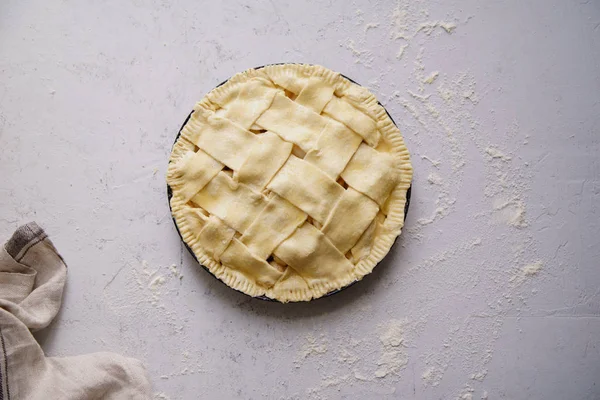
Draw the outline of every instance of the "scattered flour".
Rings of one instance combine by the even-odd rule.
[[[310,356],[315,355],[321,355],[327,353],[327,340],[323,334],[320,335],[318,339],[314,336],[312,334],[308,334],[305,338],[305,342],[301,349],[298,351],[296,359],[294,363],[297,369],[300,367],[302,362]]]
[[[405,350],[404,335],[405,323],[396,320],[392,320],[385,326],[380,329],[384,330],[379,339],[383,345],[381,355],[377,363],[378,367],[374,374],[378,378],[386,377],[389,374],[393,374],[398,375],[403,368],[408,364],[408,356]]]
[[[351,352],[351,351],[344,347],[340,347],[339,352],[338,361],[349,365],[353,365],[357,363],[360,359],[355,352]]]
[[[422,155],[421,158],[430,162],[434,167],[438,168],[440,164],[440,161],[435,161],[428,157],[429,156]]]
[[[325,388],[333,387],[341,385],[348,381],[350,377],[350,375],[343,375],[345,376],[337,377],[329,377],[322,380],[321,386]]]
[[[208,372],[203,368],[202,353],[198,347],[197,337],[193,334],[188,337],[188,323],[190,316],[190,310],[174,306],[168,299],[173,296],[177,296],[181,287],[181,273],[177,265],[150,267],[148,261],[144,260],[136,264],[125,264],[113,278],[105,286],[103,293],[104,301],[109,317],[121,321],[136,321],[136,329],[122,329],[123,323],[114,324],[116,330],[115,334],[124,349],[114,349],[124,354],[134,356],[143,360],[152,356],[148,355],[154,352],[154,348],[146,345],[145,340],[141,345],[138,330],[154,330],[160,335],[156,339],[173,352],[184,350],[179,365],[172,365],[168,370],[150,371],[151,375],[163,380],[178,376],[199,374]],[[164,393],[156,393],[154,399],[168,399]],[[131,349],[136,349],[136,354],[131,354]],[[159,325],[164,329],[155,329]],[[170,348],[171,343],[174,347]]]
[[[456,28],[457,27],[456,24],[447,22],[438,22],[439,26],[443,28],[447,33],[452,33]]]
[[[168,267],[168,268],[172,275],[180,280],[183,279],[183,276],[181,272],[178,268],[176,264],[173,264]]]
[[[523,267],[523,272],[526,276],[530,276],[537,275],[541,270],[544,265],[541,261],[537,261],[535,262],[527,265]]]
[[[408,47],[408,44],[405,44],[401,45],[396,55],[396,59],[401,60],[407,47]]]
[[[353,338],[351,333],[346,330],[339,332],[331,342],[335,345],[332,350],[339,356],[335,359],[337,363],[329,363],[325,364],[321,361],[329,359],[327,348],[324,344],[329,342],[328,337],[323,334],[309,334],[302,344],[295,363],[297,368],[303,368],[306,362],[311,371],[317,369],[321,378],[319,385],[306,389],[306,398],[313,399],[320,399],[329,398],[326,394],[339,392],[344,388],[351,387],[355,385],[367,385],[371,393],[378,396],[392,394],[396,391],[393,384],[399,382],[405,376],[400,372],[408,366],[409,358],[407,342],[424,330],[425,319],[414,321],[392,319],[379,325],[371,333],[363,333],[360,339]],[[333,397],[340,398],[339,393]]]
[[[423,373],[421,377],[425,385],[426,386],[430,386],[434,387],[438,386],[443,378],[444,372],[443,370],[436,367],[430,367]]]
[[[148,285],[149,288],[153,291],[158,291],[160,287],[161,286],[165,283],[165,279],[162,275],[158,275],[154,277]]]
[[[532,276],[537,275],[542,268],[543,266],[543,262],[539,260],[535,262],[527,265],[522,268],[522,271],[525,276]]]
[[[363,18],[364,12],[360,9],[356,9],[355,12],[356,21],[355,25],[360,25],[364,24],[364,16]]]
[[[519,229],[526,228],[528,224],[525,219],[525,205],[523,201],[517,198],[515,198],[508,200],[502,200],[501,198],[497,198],[493,209],[497,216],[497,221]]]
[[[374,59],[374,55],[373,55],[372,51],[365,49],[358,49],[357,45],[353,39],[347,39],[342,45],[352,52],[356,64],[361,64],[366,67],[370,68]]]
[[[413,39],[418,33],[423,32],[429,37],[439,28],[449,34],[453,33],[457,26],[454,22],[422,20],[430,15],[427,10],[417,10],[420,2],[403,0],[397,2],[396,6],[391,15],[391,20],[390,39],[395,40],[401,39],[408,40]]]
[[[493,147],[490,146],[485,149],[485,152],[493,159],[499,159],[503,161],[510,161],[511,157],[504,154],[497,149]]]
[[[374,29],[378,27],[379,25],[379,23],[369,23],[365,25],[364,30],[365,33],[369,31],[370,29]]]
[[[440,185],[443,183],[443,179],[435,172],[432,172],[429,174],[427,179],[430,184],[435,185]]]
[[[398,2],[395,8],[392,13],[391,18],[391,25],[390,36],[393,40],[402,39],[408,39],[408,31],[412,22],[410,18],[413,10],[407,8],[405,4]]]
[[[478,382],[483,382],[488,372],[487,370],[484,370],[477,373],[473,374],[472,374],[470,378],[473,380],[480,381]]]
[[[354,376],[356,380],[367,382],[367,381],[372,382],[373,380],[373,379],[368,377],[357,371],[354,371]]]
[[[521,268],[516,270],[512,276],[509,280],[509,282],[514,283],[518,286],[525,282],[526,279],[538,275],[542,269],[544,265],[543,261],[537,259],[537,261],[527,264]]]
[[[461,392],[457,399],[462,400],[472,400],[473,398],[473,394],[475,390],[471,386],[467,385],[466,385],[464,389]]]
[[[422,118],[421,115],[417,109],[410,102],[403,98],[400,98],[398,101],[422,126],[426,127],[426,124]],[[400,93],[395,93],[392,95],[397,97]],[[415,134],[419,134],[417,133],[415,132]]]
[[[428,36],[435,32],[436,28],[441,28],[447,33],[451,35],[457,26],[453,22],[435,21],[426,21],[428,22],[421,23],[418,28],[416,32],[423,32]]]
[[[436,79],[437,79],[439,75],[439,71],[434,71],[436,72],[433,72],[429,75],[423,80],[423,83],[428,84],[433,84]]]

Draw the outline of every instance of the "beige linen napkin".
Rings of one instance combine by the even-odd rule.
[[[67,270],[65,263],[43,230],[36,223],[29,223],[19,228],[0,251],[0,400],[45,399],[150,399],[150,386],[142,363],[137,360],[110,353],[97,353],[73,357],[46,357],[31,332],[48,326],[60,308]]]

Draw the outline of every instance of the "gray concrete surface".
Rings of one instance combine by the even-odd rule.
[[[139,358],[146,364],[157,399],[600,399],[600,230],[598,210],[600,187],[600,2],[567,0],[495,1],[222,1],[2,1],[0,11],[0,236],[7,237],[17,225],[33,219],[46,228],[70,267],[62,312],[51,326],[37,335],[47,354],[59,356],[111,350]],[[197,267],[180,243],[168,211],[164,178],[168,155],[177,130],[195,102],[219,82],[246,68],[276,62],[315,62],[341,72],[372,89],[403,131],[415,168],[413,198],[405,231],[384,262],[360,283],[335,296],[307,304],[282,305],[257,301],[228,289]]]

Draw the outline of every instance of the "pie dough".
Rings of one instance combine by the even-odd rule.
[[[361,279],[387,254],[403,226],[406,195],[412,180],[410,157],[400,132],[372,93],[331,70],[315,65],[283,64],[248,70],[238,74],[206,95],[195,107],[173,148],[166,180],[172,191],[171,206],[173,215],[183,239],[196,255],[198,261],[229,286],[252,296],[264,296],[284,302],[314,299]]]

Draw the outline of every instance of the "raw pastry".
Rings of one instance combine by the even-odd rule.
[[[172,190],[171,209],[180,233],[199,261],[229,286],[252,296],[264,296],[281,301],[307,301],[348,285],[369,273],[388,252],[403,226],[406,196],[412,177],[410,158],[399,130],[371,93],[331,70],[313,65],[283,64],[248,70],[238,74],[206,95],[195,107],[173,148],[166,181]]]

